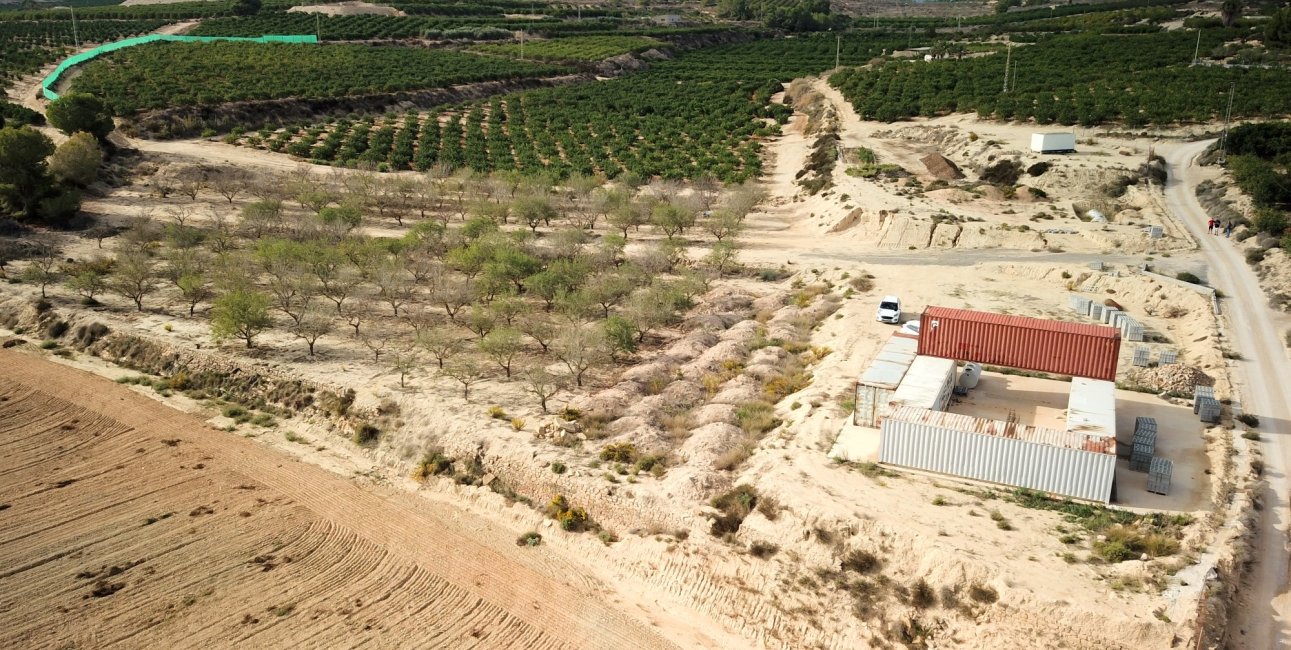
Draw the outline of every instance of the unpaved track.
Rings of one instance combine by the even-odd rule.
[[[1213,140],[1171,147],[1163,153],[1169,165],[1170,176],[1165,189],[1166,207],[1186,225],[1197,239],[1210,267],[1212,284],[1227,294],[1224,304],[1232,335],[1231,345],[1246,359],[1237,364],[1237,377],[1242,386],[1242,410],[1260,417],[1266,464],[1265,476],[1268,486],[1263,497],[1264,506],[1254,556],[1255,561],[1244,590],[1244,602],[1238,604],[1230,633],[1232,647],[1258,650],[1283,647],[1290,638],[1287,617],[1291,610],[1288,593],[1288,488],[1287,471],[1291,466],[1291,444],[1286,439],[1291,432],[1291,366],[1277,326],[1280,316],[1267,307],[1267,301],[1257,279],[1232,240],[1207,234],[1200,226],[1209,219],[1195,197],[1195,187],[1206,173],[1193,163]]]
[[[0,555],[0,647],[233,647],[660,648],[673,646],[642,624],[607,605],[613,592],[581,577],[587,574],[544,548],[518,549],[513,535],[462,512],[403,492],[359,485],[234,435],[211,430],[195,419],[103,379],[26,354],[0,350]]]

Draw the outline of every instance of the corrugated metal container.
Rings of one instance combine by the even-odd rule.
[[[1068,432],[1026,426],[956,414],[901,407],[882,422],[879,462],[1016,487],[1023,487],[1061,496],[1103,503],[1109,503],[1117,458],[1107,451],[1107,441]],[[1099,451],[1088,451],[1087,447],[1100,447]]]
[[[956,364],[954,360],[935,357],[916,356],[900,385],[893,394],[890,402],[893,409],[904,407],[911,407],[941,411],[948,406],[955,380]]]
[[[1113,328],[940,307],[929,307],[923,312],[918,347],[919,354],[1045,372],[1111,381],[1115,379],[1120,347],[1119,332]]]
[[[1111,382],[1075,376],[1072,380],[1067,415],[1067,429],[1072,432],[1094,436],[1114,438],[1116,433],[1116,413],[1115,384]]]
[[[917,339],[896,336],[892,336],[884,345],[859,380],[856,387],[854,418],[854,424],[861,426],[877,427],[880,419],[898,386],[916,357],[917,347]]]

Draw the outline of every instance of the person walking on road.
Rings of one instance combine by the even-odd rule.
[[[1215,220],[1213,219],[1209,219],[1208,222],[1208,233],[1213,233],[1213,231],[1215,227]]]
[[[1233,230],[1233,224],[1231,221],[1225,225],[1224,232],[1224,236],[1229,239]]]

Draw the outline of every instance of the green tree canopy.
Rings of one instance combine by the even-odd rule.
[[[103,152],[94,136],[85,132],[79,132],[74,134],[56,149],[48,161],[49,169],[53,176],[60,181],[83,187],[90,185],[97,180],[99,167],[103,161]]]
[[[85,93],[69,93],[52,102],[47,110],[47,118],[50,124],[66,134],[71,135],[77,132],[87,132],[102,141],[115,127],[110,114],[104,102],[98,97]]]
[[[40,200],[48,193],[51,185],[46,159],[54,152],[53,143],[48,137],[28,127],[0,129],[0,208],[7,214],[29,218],[36,216]]]

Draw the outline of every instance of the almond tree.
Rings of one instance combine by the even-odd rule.
[[[548,413],[548,400],[559,392],[564,386],[565,382],[563,378],[553,374],[540,365],[536,365],[523,369],[522,374],[525,384],[525,390],[534,396],[538,401],[543,413]]]
[[[554,340],[551,351],[567,367],[577,386],[582,387],[586,373],[609,362],[609,355],[604,333],[600,327],[575,326],[569,328]]]
[[[491,331],[480,340],[478,348],[501,368],[509,380],[512,374],[512,363],[514,359],[521,351],[523,347],[519,330],[506,327]]]
[[[247,349],[254,347],[254,337],[270,327],[272,323],[268,313],[269,297],[261,292],[247,288],[238,288],[217,298],[211,308],[211,320],[212,334],[217,340],[229,337],[236,337],[245,341]]]
[[[126,252],[118,256],[113,267],[113,272],[108,281],[109,289],[134,302],[138,311],[142,311],[143,298],[157,290],[156,268],[154,263],[145,250],[135,249]]]
[[[447,376],[457,381],[463,385],[463,398],[469,401],[469,392],[470,386],[483,380],[487,375],[485,368],[474,359],[468,356],[456,360],[446,365],[442,372]]]
[[[446,361],[452,358],[465,349],[466,344],[456,333],[447,328],[428,329],[418,335],[416,341],[419,346],[435,357],[439,368],[444,369]]]
[[[315,344],[321,337],[330,333],[333,326],[332,316],[318,308],[314,307],[306,310],[291,329],[293,335],[303,340],[307,343],[310,357],[315,357]]]

